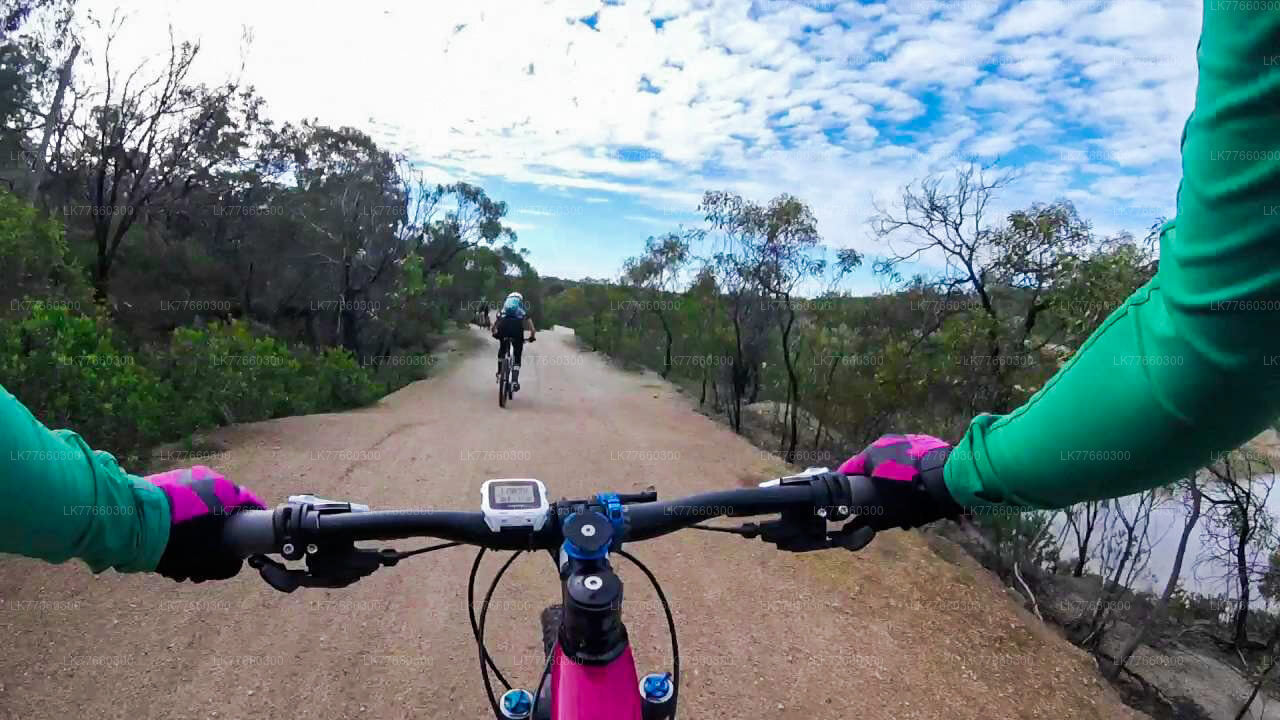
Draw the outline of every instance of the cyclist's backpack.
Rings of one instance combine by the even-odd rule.
[[[516,298],[507,298],[503,306],[502,313],[504,317],[511,317],[523,319],[526,313],[522,302]]]

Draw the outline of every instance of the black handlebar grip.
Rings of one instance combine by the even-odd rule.
[[[867,477],[855,475],[845,475],[844,477],[849,493],[849,503],[851,507],[864,509],[878,505],[883,501],[873,482]]]
[[[276,536],[274,524],[274,512],[269,510],[241,510],[229,516],[223,526],[222,541],[223,547],[231,551],[241,558],[257,554],[266,554],[279,552],[276,542]]]

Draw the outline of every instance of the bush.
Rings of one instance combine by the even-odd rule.
[[[106,318],[76,314],[64,306],[32,301],[23,303],[24,316],[0,325],[0,382],[49,428],[70,428],[80,433],[91,446],[124,455],[161,441],[182,427],[170,415],[176,403],[173,388],[140,362],[115,336]]]
[[[987,565],[1002,577],[1007,578],[1012,575],[1015,563],[1021,563],[1024,573],[1027,567],[1041,568],[1057,564],[1059,549],[1050,529],[1055,513],[1039,511],[1026,512],[978,514],[974,518],[974,524],[981,529],[991,542],[996,556],[987,558]]]
[[[234,321],[226,324],[217,323],[201,328],[180,328],[175,330],[169,347],[166,373],[189,409],[188,416],[200,426],[255,421],[284,416],[343,409],[371,403],[381,395],[381,388],[347,350],[330,348],[317,353],[301,347],[291,348],[273,337],[253,335],[246,323]]]
[[[0,314],[10,314],[19,310],[33,298],[85,309],[92,307],[91,292],[83,272],[71,259],[61,224],[52,219],[44,218],[30,205],[5,190],[0,190],[0,255],[5,261],[0,267]]]
[[[106,317],[81,315],[64,306],[24,299],[16,321],[0,324],[0,382],[49,428],[69,428],[80,433],[91,446],[130,460],[154,444],[179,439],[199,428],[354,407],[374,402],[386,389],[348,351],[330,348],[318,353],[302,347],[291,348],[274,337],[254,335],[244,323],[215,324],[197,328],[185,327],[174,330],[168,346],[146,354],[145,363],[118,339]]]
[[[198,427],[260,420],[289,414],[296,409],[304,413],[312,410],[308,388],[299,377],[302,364],[287,346],[271,337],[255,337],[244,323],[234,322],[198,328],[176,328],[172,334],[163,370],[184,402],[184,418]]]
[[[385,388],[373,380],[372,373],[361,366],[350,352],[341,348],[327,348],[321,354],[307,353],[301,377],[312,387],[318,405],[314,410],[333,410],[366,405],[375,401],[385,392]]]

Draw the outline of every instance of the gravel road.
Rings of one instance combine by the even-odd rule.
[[[54,567],[24,558],[0,558],[0,718],[28,720],[47,718],[485,718],[488,711],[467,623],[466,577],[474,552],[454,548],[407,561],[346,590],[276,593],[249,570],[229,582],[196,586],[149,575],[89,574],[81,564]],[[725,534],[690,531],[629,548],[658,573],[677,616],[683,661],[682,718],[906,719],[919,718],[1136,718],[1099,679],[1090,658],[1037,622],[965,556],[941,558],[916,534],[886,532],[862,553],[783,554],[762,543]],[[298,490],[367,502],[375,508],[477,509],[481,481],[497,477],[538,477],[554,496],[582,497],[596,490],[634,491],[653,483],[664,498],[751,483],[780,473],[780,463],[693,409],[685,397],[650,373],[626,373],[577,348],[569,331],[545,332],[525,351],[524,388],[505,411],[496,405],[494,345],[477,330],[436,374],[360,411],[289,418],[222,429],[212,437],[227,450],[204,461],[274,502]],[[514,682],[532,685],[540,668],[538,611],[557,596],[556,579],[544,555],[517,560],[490,615],[491,653]],[[628,598],[625,612],[642,674],[669,664],[662,612],[642,575],[621,562]],[[484,572],[490,576],[499,562],[491,557]]]

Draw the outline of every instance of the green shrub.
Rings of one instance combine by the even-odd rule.
[[[190,413],[199,426],[254,421],[284,416],[343,409],[367,404],[379,398],[380,387],[350,353],[341,349],[329,348],[317,353],[303,347],[291,348],[274,337],[254,335],[245,323],[234,321],[226,324],[218,323],[201,328],[180,328],[175,330],[170,344],[165,372],[178,393],[191,408]]]
[[[301,375],[313,390],[317,405],[314,410],[334,410],[371,404],[383,394],[383,388],[373,379],[371,371],[361,366],[350,352],[341,348],[328,348],[319,354],[307,352]]]
[[[143,364],[116,338],[106,318],[81,315],[64,306],[32,301],[23,303],[23,315],[0,325],[0,383],[28,407],[37,418],[50,428],[68,428],[79,432],[92,447],[108,450],[124,456],[183,430],[171,415],[175,405],[174,389]]]
[[[292,348],[274,337],[254,335],[245,323],[214,324],[198,328],[184,327],[174,330],[168,346],[136,355],[119,340],[106,317],[80,315],[67,307],[24,298],[15,320],[0,324],[0,382],[49,428],[69,428],[80,433],[92,447],[112,452],[126,462],[156,443],[177,440],[199,428],[361,406],[375,401],[386,389],[346,350],[330,348],[318,353],[302,347]]]
[[[306,400],[309,390],[298,378],[302,364],[285,344],[273,338],[254,336],[245,323],[234,322],[227,324],[217,323],[198,328],[184,327],[174,329],[162,370],[188,408],[185,412],[189,420],[200,426],[206,426],[259,420],[312,410]]]
[[[13,315],[34,299],[86,310],[92,307],[91,292],[84,273],[71,259],[61,224],[53,219],[41,217],[37,210],[8,191],[0,189],[0,255],[4,260],[0,267],[0,315]]]

